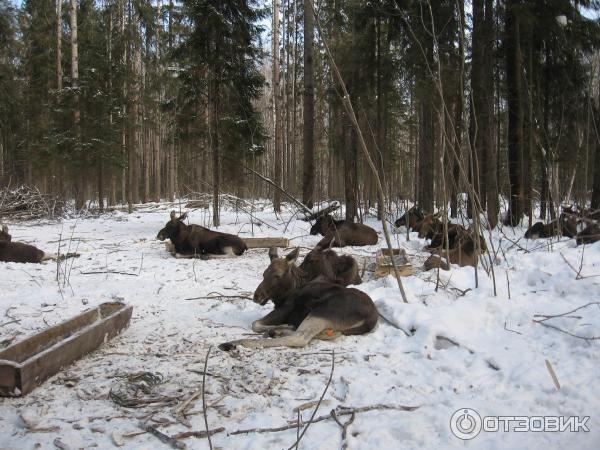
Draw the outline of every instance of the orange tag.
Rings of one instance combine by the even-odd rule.
[[[334,333],[333,329],[327,329],[326,331],[326,335],[330,337],[334,335]]]

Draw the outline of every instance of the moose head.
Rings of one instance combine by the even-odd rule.
[[[301,273],[300,269],[295,264],[299,254],[299,246],[294,250],[284,257],[280,258],[276,247],[271,247],[269,251],[270,264],[263,274],[263,280],[256,289],[253,299],[255,303],[262,305],[266,304],[269,299],[276,303],[286,296],[290,290],[294,289],[300,281]]]
[[[160,230],[156,238],[164,242],[165,239],[169,239],[173,240],[180,233],[182,228],[186,226],[183,221],[187,218],[187,212],[182,214],[178,219],[176,216],[176,212],[172,211],[170,214],[170,219],[167,223],[164,228]]]
[[[8,231],[9,231],[7,226],[6,225],[2,225],[0,233],[0,241],[11,242],[12,238]]]

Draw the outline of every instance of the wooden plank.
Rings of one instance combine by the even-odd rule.
[[[45,330],[12,345],[0,352],[0,360],[8,360],[20,363],[33,356],[50,347],[61,340],[99,319],[100,312],[98,308],[92,308],[66,321]]]
[[[110,339],[118,334],[129,325],[133,307],[118,303],[106,303],[80,314],[76,317],[15,344],[0,352],[0,396],[17,396],[26,394],[67,365],[96,349],[104,342]],[[53,336],[55,339],[40,349],[39,344],[41,336]],[[26,357],[19,353],[19,349],[29,353],[34,347],[40,351]],[[90,316],[96,317],[94,321],[89,321]]]
[[[289,239],[281,237],[259,237],[255,238],[242,238],[245,242],[249,249],[256,248],[284,247],[283,248],[289,247]]]
[[[412,266],[409,262],[404,249],[394,248],[390,253],[390,249],[386,248],[379,249],[376,257],[377,265],[374,274],[375,279],[387,276],[394,273],[392,262],[392,256],[393,258],[400,276],[410,276],[414,274]]]

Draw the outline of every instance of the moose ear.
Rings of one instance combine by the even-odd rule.
[[[273,247],[270,247],[268,254],[271,261],[278,258],[279,256],[277,247]]]
[[[294,250],[287,255],[286,254],[286,259],[288,262],[288,263],[292,264],[295,262],[299,255],[300,248],[298,247],[297,246]]]
[[[170,215],[170,219],[173,220],[177,219],[176,218],[176,213],[173,209],[173,211],[171,211]]]
[[[183,221],[187,218],[188,213],[186,212],[184,213],[180,216],[178,220]]]

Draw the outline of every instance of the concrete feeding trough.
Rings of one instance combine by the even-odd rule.
[[[16,343],[0,351],[0,396],[16,397],[27,394],[61,369],[96,349],[103,343],[117,335],[129,325],[133,307],[117,302],[108,302],[88,310],[68,320]]]

